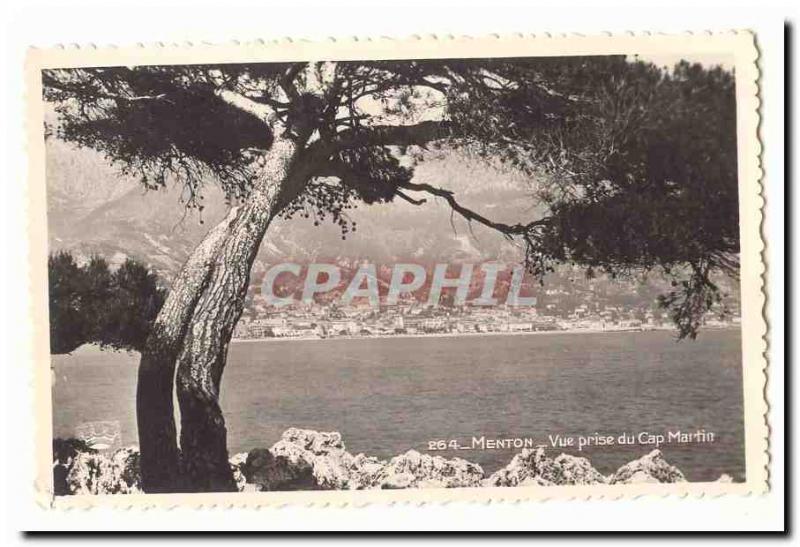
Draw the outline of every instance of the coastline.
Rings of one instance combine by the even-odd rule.
[[[496,331],[492,332],[437,333],[423,334],[396,334],[388,335],[384,334],[366,335],[338,335],[329,337],[309,336],[283,337],[239,338],[230,339],[232,343],[275,342],[304,341],[356,340],[377,339],[414,338],[433,338],[487,336],[516,336],[539,335],[570,334],[600,334],[604,333],[613,334],[620,333],[668,331],[674,330],[673,326],[663,326],[644,329],[637,328],[621,329],[582,329],[576,328],[560,330],[534,331],[500,332]],[[706,327],[710,330],[730,330],[741,329],[736,325],[718,327]]]
[[[571,334],[610,334],[623,333],[672,331],[673,327],[657,327],[645,329],[573,329],[542,331],[496,332],[437,333],[426,334],[362,335],[335,336],[323,338],[316,336],[244,338],[232,338],[230,343],[280,342],[305,341],[354,340],[383,339],[410,338],[438,338],[461,337],[494,336],[514,336]],[[97,344],[89,343],[83,345],[66,355],[74,356],[89,352],[97,353],[102,352],[114,352],[139,355],[135,350],[116,350],[108,348],[103,348]],[[730,330],[740,330],[740,326],[732,325],[721,327],[705,327],[709,330],[717,331]]]
[[[459,457],[449,457],[410,449],[385,459],[348,451],[339,432],[288,428],[270,448],[256,448],[228,456],[238,492],[313,490],[384,490],[388,489],[513,487],[526,486],[549,487],[571,485],[613,485],[647,483],[686,483],[691,481],[682,470],[668,462],[660,449],[652,448],[642,456],[617,464],[610,474],[599,472],[588,457],[558,451],[555,447],[524,448],[512,455],[505,465],[493,472],[487,472],[481,465]],[[97,494],[129,494],[142,492],[139,449],[135,445],[111,451],[97,451],[73,439],[55,439],[52,469],[56,495]],[[718,484],[736,482],[733,476],[719,470]]]

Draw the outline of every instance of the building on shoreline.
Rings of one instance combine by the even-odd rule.
[[[314,304],[278,309],[260,309],[258,313],[243,316],[234,332],[234,339],[366,337],[374,336],[499,333],[517,333],[551,331],[640,331],[672,328],[671,321],[663,310],[643,309],[634,307],[608,306],[594,307],[580,305],[564,314],[541,313],[535,309],[503,305],[490,307],[466,305],[454,307],[421,305],[415,302],[402,302],[396,305],[373,308],[366,306],[339,306],[335,304]],[[734,326],[738,323],[738,310],[736,315],[715,310],[707,314],[705,324],[707,328],[724,328]]]

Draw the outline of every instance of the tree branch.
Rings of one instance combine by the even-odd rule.
[[[538,227],[543,227],[551,221],[548,217],[526,223],[508,224],[494,221],[459,203],[452,191],[436,187],[426,183],[415,183],[409,182],[395,182],[395,195],[414,205],[421,205],[427,202],[424,198],[416,199],[406,194],[402,189],[418,192],[424,192],[430,195],[444,199],[450,207],[452,212],[456,213],[469,222],[476,222],[494,230],[510,238],[516,236],[531,237],[533,230]],[[356,178],[357,174],[352,169],[338,161],[332,160],[323,163],[314,172],[312,176],[321,177],[336,177],[345,184],[352,179]]]
[[[154,95],[128,95],[110,92],[103,85],[101,90],[98,86],[92,86],[86,83],[72,82],[64,82],[54,77],[47,71],[43,71],[43,86],[73,94],[77,96],[87,96],[92,98],[131,102],[146,101],[165,100],[169,101],[167,92]]]
[[[453,192],[445,189],[435,187],[426,183],[418,183],[409,182],[400,184],[400,187],[414,191],[425,192],[436,197],[443,198],[455,213],[457,213],[469,222],[474,221],[501,233],[509,237],[528,234],[533,229],[539,226],[544,226],[549,220],[546,218],[524,224],[520,223],[512,225],[493,221],[478,213],[460,204],[456,199]]]
[[[288,68],[283,77],[279,80],[279,85],[286,95],[291,103],[299,100],[300,95],[298,90],[294,83],[295,78],[306,68],[307,63],[303,62],[292,64],[289,68]]]
[[[252,116],[268,125],[272,125],[275,120],[277,114],[274,108],[266,104],[258,102],[243,95],[227,89],[217,89],[214,93],[227,103]]]
[[[428,201],[424,198],[420,199],[416,199],[409,196],[400,190],[398,188],[395,192],[395,195],[410,203],[414,205],[422,205]]]

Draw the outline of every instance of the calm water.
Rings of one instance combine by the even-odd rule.
[[[702,331],[698,341],[676,343],[671,332],[570,334],[303,341],[246,342],[232,344],[223,383],[222,400],[228,427],[230,453],[271,446],[286,428],[297,427],[341,432],[350,452],[388,457],[412,448],[425,452],[429,440],[454,438],[467,445],[473,437],[531,437],[544,445],[549,434],[583,435],[597,433],[617,435],[627,432],[704,429],[716,433],[714,443],[662,446],[666,458],[683,470],[690,480],[714,480],[724,471],[742,481],[744,472],[740,338],[739,331]],[[134,404],[137,356],[83,349],[70,356],[55,356],[54,420],[55,436],[72,436],[80,423],[98,420],[119,420],[124,444],[137,444]],[[604,474],[653,448],[641,446],[590,448],[583,451]],[[461,451],[457,455],[481,464],[488,473],[506,464],[518,449]]]

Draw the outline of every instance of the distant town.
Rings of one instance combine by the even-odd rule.
[[[410,296],[396,304],[372,307],[366,301],[359,305],[339,306],[335,301],[297,305],[279,308],[266,305],[256,296],[233,332],[235,339],[292,339],[351,337],[503,333],[522,333],[554,331],[635,331],[669,329],[675,328],[665,310],[659,308],[654,299],[651,305],[641,305],[635,300],[627,304],[612,302],[619,299],[598,297],[596,293],[585,292],[577,299],[563,289],[552,288],[542,292],[537,307],[512,306],[446,305],[433,306],[422,303]],[[722,328],[739,326],[740,320],[738,300],[731,299],[717,306],[705,315],[705,328]]]

